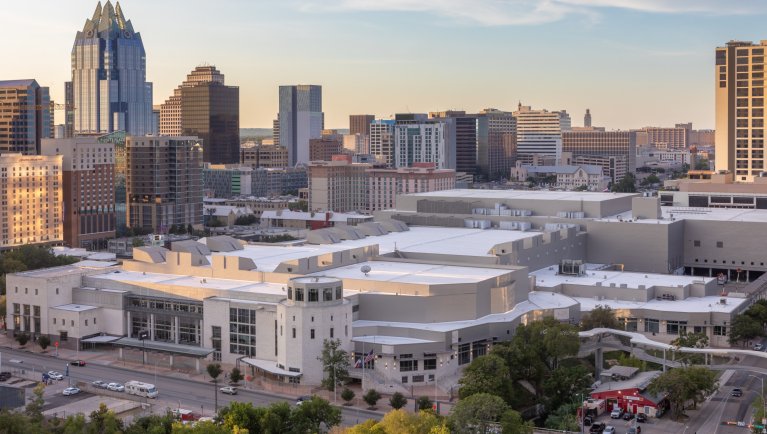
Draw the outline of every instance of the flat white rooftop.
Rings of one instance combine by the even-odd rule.
[[[652,299],[648,301],[632,301],[604,299],[600,300],[594,298],[572,297],[581,304],[581,311],[588,312],[594,309],[597,305],[608,306],[614,310],[627,309],[643,309],[661,312],[702,313],[730,313],[736,310],[739,306],[747,301],[745,298],[721,297],[717,296],[709,296],[705,297],[690,297],[680,300],[662,300]],[[726,299],[726,304],[720,304],[722,298]]]
[[[94,306],[79,304],[67,304],[53,307],[53,309],[63,310],[64,311],[79,312],[91,310],[99,308]]]
[[[767,210],[755,209],[711,208],[671,207],[661,207],[662,215],[662,219],[640,219],[629,223],[656,224],[668,224],[680,220],[696,220],[763,223],[767,222]],[[619,214],[601,219],[599,221],[617,221],[622,220],[627,223],[632,217],[631,211],[627,211]]]
[[[492,256],[490,252],[494,246],[538,235],[541,232],[526,232],[510,230],[492,230],[432,227],[411,227],[409,231],[395,232],[380,236],[371,236],[356,240],[346,240],[336,244],[288,246],[246,245],[245,249],[215,254],[252,258],[259,271],[272,272],[284,261],[293,260],[377,244],[379,248],[379,254],[385,254],[397,251],[419,253],[460,255],[471,256]]]
[[[43,278],[57,277],[74,274],[79,274],[88,269],[94,270],[97,269],[105,269],[110,267],[117,266],[117,262],[87,261],[82,261],[69,265],[47,268],[20,272],[16,273],[21,276]]]
[[[517,304],[513,309],[504,313],[488,315],[478,319],[458,321],[427,323],[358,320],[353,322],[353,327],[384,327],[414,329],[441,332],[448,332],[493,323],[508,323],[533,310],[569,308],[577,305],[577,301],[565,295],[549,292],[529,292],[528,300]],[[355,337],[362,333],[354,332]]]
[[[476,267],[468,267],[415,263],[379,261],[369,261],[363,263],[355,264],[315,273],[307,276],[327,276],[342,279],[354,279],[428,285],[447,284],[474,283],[501,276],[513,270]],[[369,266],[370,270],[366,275],[360,270],[364,266]],[[351,283],[344,285],[346,289],[355,289]]]
[[[691,276],[660,274],[614,271],[598,270],[604,265],[598,264],[586,264],[586,274],[578,276],[562,275],[558,274],[558,266],[552,266],[529,273],[536,277],[536,287],[543,288],[552,288],[562,284],[574,284],[590,286],[596,286],[598,282],[604,287],[627,285],[626,288],[639,289],[640,284],[647,288],[654,286],[661,286],[672,287],[685,286],[695,283],[710,283],[714,278]]]
[[[284,284],[213,278],[209,277],[204,278],[195,276],[140,272],[119,270],[114,272],[92,276],[97,279],[110,280],[119,282],[130,283],[140,286],[148,284],[161,285],[168,285],[184,287],[239,291],[260,294],[282,295],[286,294],[283,290]]]
[[[444,190],[432,192],[414,193],[409,196],[428,197],[465,198],[490,199],[519,200],[558,200],[599,202],[618,198],[638,196],[638,194],[632,193],[605,193],[601,192],[549,191],[507,190],[488,190],[466,189],[455,189],[451,190]]]

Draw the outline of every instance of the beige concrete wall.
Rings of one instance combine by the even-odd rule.
[[[626,271],[648,272],[664,274],[683,266],[683,255],[682,246],[675,240],[681,240],[684,235],[684,223],[679,221],[662,224],[630,222],[604,221],[588,221],[586,224],[588,229],[586,257],[587,261],[592,263],[613,264],[623,264]]]
[[[767,250],[764,237],[767,224],[756,222],[739,222],[696,220],[687,219],[684,223],[685,228],[683,242],[685,266],[704,268],[721,268],[734,269],[738,268],[762,271],[767,271]],[[717,242],[723,242],[722,247],[717,247]],[[700,247],[695,246],[696,241],[700,241]]]

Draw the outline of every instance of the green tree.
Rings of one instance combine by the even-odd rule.
[[[416,401],[416,407],[419,411],[428,410],[432,410],[434,402],[427,396],[420,396]]]
[[[388,401],[393,409],[397,410],[403,407],[407,404],[407,399],[403,394],[399,392],[395,392]]]
[[[501,417],[509,409],[503,399],[497,396],[485,393],[477,393],[459,401],[453,408],[448,419],[455,433],[487,433],[489,428],[492,424],[500,422]]]
[[[45,351],[50,344],[51,342],[50,338],[46,335],[41,335],[37,340],[37,344],[40,346],[43,351]]]
[[[322,381],[322,386],[328,390],[334,390],[335,387],[342,384],[348,380],[349,375],[348,371],[350,367],[350,358],[347,352],[341,348],[341,343],[340,339],[325,339],[323,342],[323,348],[320,357],[317,358],[322,364],[325,375]]]
[[[245,215],[241,215],[236,218],[234,223],[235,225],[244,226],[248,226],[254,224],[258,222],[258,218],[254,215],[252,214],[249,214]]]
[[[237,383],[243,379],[243,376],[239,368],[236,367],[231,370],[229,377],[229,379],[232,384],[236,384]]]
[[[257,433],[263,432],[262,421],[268,411],[264,408],[256,408],[249,402],[244,402],[232,401],[229,405],[221,409],[219,413],[219,417],[224,427],[233,430],[238,427],[246,429],[250,432]]]
[[[631,355],[621,354],[618,357],[618,365],[623,366],[634,367],[642,371],[647,371],[647,364],[646,362],[635,357]]]
[[[172,431],[172,425],[175,420],[169,412],[164,415],[152,415],[140,417],[132,421],[134,422],[124,429],[125,434],[170,434]]]
[[[342,422],[341,410],[333,406],[327,401],[314,395],[311,400],[305,401],[299,406],[295,407],[291,416],[291,422],[293,427],[293,431],[297,433],[319,433],[326,432],[326,430],[338,425]]]
[[[15,338],[19,345],[23,347],[29,340],[29,336],[27,333],[23,332],[18,334],[17,334]]]
[[[239,429],[230,430],[211,421],[202,421],[192,425],[185,425],[180,422],[173,423],[172,434],[233,434],[240,433]]]
[[[579,428],[579,422],[577,418],[577,414],[578,404],[567,404],[559,407],[548,416],[545,423],[545,427],[551,429],[567,431],[577,431]]]
[[[141,247],[145,246],[145,243],[141,237],[134,237],[132,240],[132,247]]]
[[[84,415],[80,413],[80,414],[71,415],[66,418],[60,426],[59,431],[63,434],[81,434],[85,433],[89,431],[89,426],[86,420]]]
[[[463,376],[459,381],[460,388],[459,393],[460,398],[462,399],[478,393],[486,393],[502,397],[506,395],[507,387],[507,382],[509,378],[509,367],[504,359],[491,353],[490,354],[478,357],[472,361],[470,365],[465,368]]]
[[[584,184],[575,188],[574,191],[588,191],[588,185]]]
[[[547,407],[552,409],[560,407],[563,404],[572,400],[572,397],[582,393],[586,394],[590,385],[591,380],[589,373],[583,365],[577,365],[571,367],[561,366],[554,370],[549,377],[544,380],[543,385],[543,390]]]
[[[355,396],[355,392],[352,390],[348,388],[344,388],[341,394],[341,398],[345,401],[344,405],[348,406],[351,405],[351,401],[353,400]]]
[[[669,370],[652,380],[648,387],[649,392],[655,394],[665,394],[670,404],[672,417],[677,420],[683,415],[684,407],[687,402],[692,401],[693,406],[704,400],[706,395],[716,390],[715,373],[707,368],[698,366],[690,366],[692,367],[678,368]]]
[[[374,389],[369,389],[363,396],[363,400],[367,403],[370,409],[375,409],[377,403],[381,398],[380,393]]]
[[[500,422],[502,430],[502,434],[533,434],[534,425],[529,421],[524,420],[519,412],[509,409],[502,414]]]
[[[598,305],[591,311],[583,315],[581,321],[581,330],[590,330],[596,328],[605,328],[618,329],[622,330],[623,328],[616,318],[615,312],[609,305]]]
[[[25,409],[25,413],[34,423],[39,423],[43,420],[42,409],[45,404],[45,401],[43,397],[45,387],[43,383],[38,383],[33,390],[33,397],[31,401],[26,405]]]
[[[611,191],[616,192],[631,193],[636,192],[635,180],[635,176],[631,173],[627,173],[620,181],[612,185]]]
[[[219,363],[211,363],[207,365],[206,370],[209,376],[213,379],[214,383],[214,389],[215,409],[216,413],[218,410],[218,404],[217,400],[218,392],[218,378],[222,373],[223,371]]]
[[[107,408],[106,404],[103,402],[99,404],[99,408],[91,413],[87,431],[94,434],[110,434],[121,433],[123,429],[123,422],[115,414]]]
[[[284,402],[278,402],[270,405],[261,418],[261,423],[264,434],[278,434],[291,432],[293,424],[292,419],[292,413],[293,411],[288,403]],[[252,432],[260,432],[258,431],[249,431]]]
[[[762,325],[758,320],[747,314],[738,314],[732,321],[730,325],[730,331],[729,342],[734,345],[739,343],[744,344],[748,341],[760,336],[764,336],[764,330]]]
[[[656,175],[655,174],[651,174],[645,178],[641,181],[641,185],[644,186],[648,186],[653,184],[657,184],[661,182],[660,178]]]
[[[671,343],[674,346],[678,348],[682,347],[691,348],[704,348],[708,347],[709,343],[709,339],[706,334],[701,332],[702,333],[686,333],[673,340]]]

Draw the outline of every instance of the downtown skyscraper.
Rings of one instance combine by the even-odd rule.
[[[77,32],[71,55],[72,64],[71,99],[66,102],[73,112],[72,129],[75,134],[109,133],[120,130],[126,131],[129,135],[144,135],[152,132],[152,83],[146,82],[146,55],[140,33],[135,32],[130,20],[126,20],[118,1],[115,7],[108,0],[104,6],[99,2],[91,19],[87,20],[82,30]]]
[[[317,85],[289,85],[279,87],[279,144],[287,148],[289,157],[289,165],[304,164],[310,161],[309,140],[321,138],[324,127],[324,114],[322,110],[322,87]]]

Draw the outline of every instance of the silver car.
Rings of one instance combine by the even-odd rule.
[[[124,392],[125,389],[123,385],[119,383],[110,383],[107,385],[107,389],[111,391],[122,392]]]
[[[60,381],[64,379],[63,373],[62,375],[61,373],[54,371],[50,371],[46,374],[52,379],[58,380]]]

